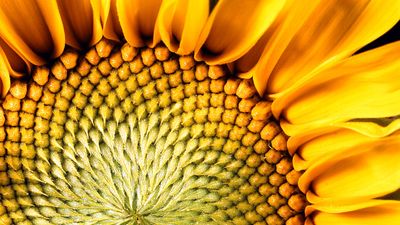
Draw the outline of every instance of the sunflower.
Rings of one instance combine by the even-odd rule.
[[[391,29],[400,20],[400,1],[375,0],[367,1],[222,0],[218,1],[198,0],[53,0],[0,0],[0,88],[2,95],[0,110],[0,224],[184,224],[256,224],[317,225],[400,224],[400,130],[400,42],[396,41],[360,54],[359,50]]]

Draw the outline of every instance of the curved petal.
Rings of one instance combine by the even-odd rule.
[[[277,20],[263,36],[257,46],[253,47],[247,54],[235,62],[235,66],[239,71],[240,77],[253,78],[255,86],[259,94],[261,95],[265,94],[269,78],[275,66],[283,53],[297,32],[301,32],[301,28],[302,26],[321,1],[309,0],[303,1],[293,1],[286,5],[280,16],[275,20]]]
[[[306,83],[292,90],[274,101],[272,108],[274,115],[278,117],[282,111],[282,115],[286,121],[282,123],[282,127],[289,136],[293,136],[297,134],[316,127],[341,123],[354,119],[361,118],[379,118],[395,116],[400,112],[400,75],[398,72],[400,69],[400,41],[352,57],[343,61],[334,67],[322,72]]]
[[[10,88],[11,83],[10,80],[10,76],[7,67],[8,62],[5,54],[1,47],[0,48],[0,87],[1,97],[4,97],[7,93]]]
[[[354,203],[351,201],[338,203],[338,204],[333,205],[329,203],[320,203],[314,204],[307,206],[305,212],[306,216],[318,211],[328,213],[341,213],[354,211],[362,209],[374,207],[384,205],[390,205],[399,203],[399,201],[395,200],[387,200],[374,199],[370,200],[364,201],[358,203]]]
[[[257,89],[262,94],[270,94],[274,97],[290,88],[294,84],[308,79],[324,68],[326,68],[351,55],[364,46],[382,35],[397,23],[400,18],[400,1],[370,0],[355,1],[351,0],[342,1],[336,0],[334,1],[295,1],[296,7],[292,7],[288,15],[272,36],[278,38],[271,38],[257,64],[249,73],[253,74]]]
[[[61,16],[64,26],[66,38],[66,43],[75,48],[82,49],[86,47],[92,46],[100,40],[102,36],[102,31],[100,13],[101,8],[100,4],[100,0],[57,0],[58,5]]]
[[[157,28],[161,39],[170,50],[182,55],[187,55],[194,51],[195,46],[209,14],[209,1],[187,0],[167,0],[162,3],[157,20]]]
[[[400,225],[400,202],[389,201],[389,202],[369,207],[354,211],[343,213],[333,213],[317,212],[312,216],[312,220],[315,225],[338,225],[336,224],[345,225],[376,225],[381,224]]]
[[[398,150],[400,146],[400,134],[397,133],[392,136],[365,142],[339,151],[334,155],[321,157],[318,161],[309,167],[299,179],[299,188],[303,191],[308,190],[311,183],[310,191],[307,194],[307,199],[313,204],[322,202],[334,205],[343,201],[347,202],[351,200],[358,202],[386,195],[395,191],[400,188],[400,163],[399,165],[400,153]]]
[[[18,78],[30,73],[31,69],[31,65],[27,60],[22,58],[15,52],[0,38],[0,48],[2,48],[6,65],[8,72],[11,77]]]
[[[337,130],[338,129],[334,127],[330,127],[326,126],[328,127],[321,127],[321,128],[308,131],[295,136],[289,136],[289,138],[287,142],[287,147],[288,149],[290,154],[292,155],[296,153],[297,149],[306,144],[314,139],[324,135],[328,134]]]
[[[388,135],[394,132],[395,131],[400,129],[400,119],[396,119],[390,123],[386,126],[382,126],[378,124],[375,122],[369,122],[367,121],[363,122],[351,121],[340,123],[339,122],[338,126],[347,128],[351,129],[368,136],[373,137],[383,137]]]
[[[132,46],[137,47],[141,47],[147,44],[151,46],[155,46],[159,41],[158,39],[154,37],[155,26],[157,17],[162,1],[163,0],[116,0],[116,6],[121,27],[126,40]]]
[[[119,22],[119,21],[116,4],[116,0],[102,0],[102,11],[101,15],[103,23],[103,35],[110,40],[119,41],[123,40],[124,38],[121,26]]]
[[[0,19],[1,23],[0,36],[7,44],[14,51],[21,57],[36,65],[44,64],[49,57],[54,58],[59,56],[62,52],[64,48],[65,42],[64,32],[62,22],[59,13],[56,2],[52,1],[17,0],[16,0],[7,0],[3,1],[0,1]]]
[[[335,157],[335,155],[359,145],[370,142],[375,141],[376,139],[365,136],[359,133],[349,129],[342,128],[338,128],[330,127],[330,129],[322,130],[322,129],[299,136],[294,137],[290,137],[288,143],[288,148],[297,150],[293,160],[294,166],[297,170],[305,170],[320,160],[328,157],[329,156]]]
[[[253,0],[246,1],[238,0],[220,0],[217,4],[210,16],[201,35],[195,51],[195,58],[199,60],[204,60],[211,65],[229,63],[239,58],[252,48],[272,23],[283,7],[286,1],[280,0],[259,1]]]

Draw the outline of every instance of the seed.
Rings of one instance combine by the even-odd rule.
[[[103,76],[107,76],[111,74],[110,73],[112,68],[108,61],[106,60],[102,61],[101,61],[98,66],[98,69]]]
[[[33,76],[33,80],[38,84],[42,86],[45,85],[48,80],[49,73],[49,69],[46,67],[37,67],[34,69]]]
[[[280,195],[288,199],[295,191],[295,187],[289,184],[290,183],[285,183],[280,186],[279,187],[279,191]]]
[[[129,63],[131,72],[135,74],[139,73],[142,69],[144,66],[142,61],[139,57],[135,57],[132,62]]]
[[[89,63],[85,60],[82,60],[82,61],[77,68],[77,72],[82,76],[87,76],[89,74],[91,67]]]
[[[253,108],[257,103],[257,99],[255,98],[249,98],[245,99],[241,99],[241,101],[239,103],[238,107],[241,112],[247,113],[251,112]]]
[[[70,51],[66,50],[60,57],[60,61],[62,62],[66,69],[70,69],[74,68],[77,64],[78,59],[79,55],[75,52],[74,51]]]
[[[286,178],[289,184],[293,185],[297,185],[298,180],[301,174],[301,173],[294,170],[290,171],[286,176]]]
[[[105,58],[109,56],[113,48],[113,46],[112,42],[106,39],[102,39],[95,47],[96,50],[99,57],[101,58]]]
[[[226,72],[224,67],[222,66],[210,66],[209,68],[208,75],[210,78],[215,80],[217,79],[225,76],[227,72]],[[218,80],[221,81],[223,80]]]
[[[271,141],[271,145],[275,150],[282,151],[283,151],[287,149],[286,144],[287,140],[286,142],[287,137],[282,133],[281,133],[274,137],[275,138]]]
[[[128,62],[134,60],[132,59],[136,56],[137,52],[137,49],[132,47],[132,46],[128,45],[130,44],[125,43],[121,48],[121,55],[124,61]]]
[[[252,154],[247,158],[246,163],[248,166],[256,168],[257,167],[261,164],[261,156],[258,154],[252,153],[254,154]]]
[[[304,210],[306,203],[306,201],[303,195],[299,194],[295,195],[294,195],[289,198],[288,205],[294,210],[298,212],[300,212]]]
[[[119,68],[123,62],[122,56],[120,51],[116,51],[118,52],[113,53],[110,58],[109,61],[111,66],[115,69]]]
[[[251,80],[242,80],[239,85],[236,91],[237,96],[243,99],[246,99],[251,97],[256,94],[256,89],[255,91],[254,85],[253,85]]]
[[[254,107],[251,112],[253,119],[263,121],[263,120],[267,120],[271,115],[271,104],[270,102],[266,102],[262,101],[264,102],[258,102]]]
[[[177,59],[169,59],[171,60],[166,60],[168,61],[163,62],[163,66],[165,74],[171,74],[175,72],[178,68],[178,64],[179,65],[177,61],[175,60]]]
[[[15,83],[14,81],[10,89],[11,96],[12,95],[18,99],[23,99],[26,95],[27,91],[27,87],[26,83],[24,83],[20,81],[16,81]]]
[[[238,97],[233,95],[228,95],[227,97],[226,95],[225,101],[225,105],[226,109],[233,109],[237,107],[238,103]]]
[[[179,57],[179,67],[183,70],[188,70],[192,68],[195,64],[195,63],[192,57],[190,56],[183,56]]]
[[[262,130],[260,134],[262,139],[269,141],[271,141],[280,131],[279,127],[276,123],[272,121],[273,122],[269,122]]]
[[[91,49],[86,53],[85,57],[88,61],[89,63],[93,65],[97,65],[98,64],[100,60],[100,56],[97,53],[95,49]]]
[[[265,158],[268,163],[273,164],[274,164],[278,163],[281,158],[282,158],[282,154],[280,152],[276,151],[273,149],[269,149],[267,153],[265,153]]]
[[[66,79],[67,75],[67,69],[66,69],[61,61],[58,61],[52,66],[51,71],[55,78],[61,81],[62,80]]]

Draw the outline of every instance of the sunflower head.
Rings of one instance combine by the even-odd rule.
[[[33,68],[33,73],[29,81],[15,81],[2,103],[2,142],[8,153],[1,164],[8,165],[2,173],[2,190],[9,190],[13,194],[5,198],[5,210],[14,210],[12,214],[3,214],[4,221],[14,221],[14,212],[21,216],[19,221],[29,221],[34,224],[70,224],[77,223],[118,224],[122,223],[153,224],[218,224],[230,221],[235,224],[281,224],[285,223],[298,224],[302,222],[306,199],[296,186],[300,173],[293,170],[291,158],[286,150],[286,137],[271,113],[271,102],[263,100],[257,93],[251,80],[232,77],[225,66],[210,66],[203,62],[196,62],[191,55],[180,56],[170,52],[166,47],[160,44],[153,48],[135,48],[126,43],[121,45],[103,39],[83,55],[71,49],[66,50],[57,60],[50,64]]]
[[[55,224],[177,224],[236,224],[275,225],[376,224],[380,221],[398,225],[400,208],[398,193],[400,187],[399,146],[398,100],[400,96],[398,79],[400,43],[396,42],[361,54],[355,52],[387,31],[399,20],[400,6],[399,1],[330,1],[230,1],[154,0],[150,1],[100,0],[0,1],[0,87],[2,95],[0,102],[0,224],[38,225]]]

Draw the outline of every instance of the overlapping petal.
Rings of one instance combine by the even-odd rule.
[[[2,49],[2,54],[4,54],[4,58],[8,72],[11,77],[18,78],[22,77],[25,74],[30,72],[31,70],[31,63],[26,60],[26,59],[22,58],[13,50],[0,38],[0,45]]]
[[[155,26],[157,18],[162,1],[160,0],[116,0],[116,7],[121,27],[126,40],[131,45],[135,47],[141,47],[147,44],[153,46],[159,42],[159,39],[155,38],[154,35]]]
[[[3,1],[0,1],[0,19],[1,23],[0,36],[3,41],[21,58],[30,62],[33,64],[38,65],[44,64],[48,58],[59,56],[62,52],[64,50],[65,38],[63,26],[56,1],[16,0],[7,0]],[[6,47],[2,46],[7,53]]]
[[[100,0],[57,0],[58,6],[64,27],[66,40],[66,43],[76,48],[81,49],[86,47],[91,46],[98,42],[102,36],[102,28],[100,14],[101,16],[101,4]]]
[[[400,18],[400,2],[396,1],[375,0],[371,1],[293,1],[291,6],[276,29],[267,34],[272,37],[267,41],[262,55],[253,59],[242,59],[242,61],[257,60],[257,64],[243,76],[253,76],[258,91],[262,94],[275,94],[283,92],[296,83],[306,80],[320,70],[334,64],[340,60],[351,55],[359,49],[383,34],[396,24]],[[254,52],[260,49],[253,49]]]
[[[398,150],[400,147],[400,134],[396,133],[388,137],[375,139],[366,137],[362,137],[355,135],[343,134],[337,139],[347,140],[343,147],[330,154],[323,155],[313,161],[301,177],[299,181],[299,186],[302,191],[307,192],[307,198],[311,203],[316,204],[324,203],[333,205],[351,201],[359,202],[374,198],[383,196],[393,192],[400,188],[400,163],[399,165],[400,153]],[[351,135],[355,140],[351,141]]]
[[[266,92],[267,84],[270,76],[275,66],[278,62],[281,56],[294,37],[297,32],[301,33],[301,28],[302,26],[321,1],[291,1],[286,4],[284,8],[278,16],[275,22],[271,26],[263,35],[255,46],[250,50],[244,56],[237,60],[234,64],[236,70],[241,78],[253,78],[257,90],[262,95]]]
[[[116,41],[120,41],[124,39],[124,37],[121,26],[119,21],[118,14],[116,6],[116,0],[102,0],[101,9],[101,15],[103,26],[103,33],[104,37],[108,38],[108,39]]]
[[[376,138],[372,138],[361,134],[355,131],[349,129],[334,127],[327,127],[315,130],[296,136],[288,138],[288,148],[291,154],[294,154],[294,167],[298,170],[305,170],[319,161],[330,157],[333,158],[337,155],[361,144],[371,142],[376,140]]]
[[[162,3],[157,20],[156,35],[160,35],[161,39],[166,46],[172,51],[182,55],[186,55],[194,51],[195,46],[209,14],[209,1],[185,0],[167,0]]]
[[[195,57],[199,60],[204,60],[208,63],[213,65],[218,64],[222,64],[231,62],[241,57],[255,45],[259,39],[273,22],[283,7],[286,1],[280,0],[261,1],[253,0],[246,1],[238,0],[220,0],[217,4],[210,16],[201,35],[198,43],[196,47],[196,52]]]
[[[342,123],[338,123],[338,126],[348,128],[356,131],[364,135],[366,135],[372,137],[383,137],[388,135],[392,133],[400,128],[400,120],[397,116],[394,119],[390,121],[387,125],[382,125],[377,122],[387,119],[385,118],[380,118],[372,120],[358,121],[347,121]]]
[[[0,48],[0,89],[1,97],[4,97],[7,93],[10,87],[10,78],[7,66],[8,62],[5,54],[1,47]]]
[[[319,212],[314,213],[310,219],[309,218],[308,224],[321,225],[338,225],[336,224],[345,225],[374,225],[381,224],[400,225],[400,202],[396,201],[377,201],[366,202],[362,208],[357,210],[346,212],[341,213]]]
[[[272,106],[272,110],[276,117],[283,116],[282,127],[289,136],[295,136],[307,130],[330,125],[340,124],[354,119],[367,118],[381,118],[395,116],[400,112],[400,76],[398,72],[400,69],[400,42],[396,42],[352,57],[343,61],[336,66],[322,72],[315,76],[303,85],[298,86],[284,95],[275,100]],[[345,125],[351,127],[350,122]]]

